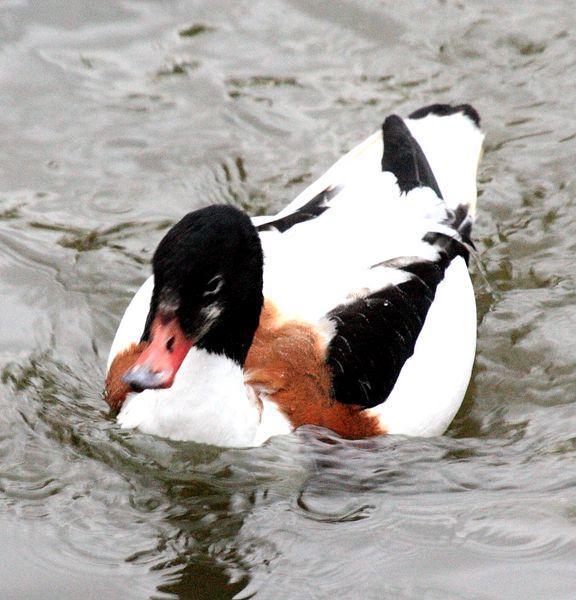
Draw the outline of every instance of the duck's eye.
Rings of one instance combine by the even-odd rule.
[[[217,275],[210,280],[209,280],[207,284],[204,292],[204,296],[213,295],[217,293],[221,288],[223,284],[223,278],[221,275]]]

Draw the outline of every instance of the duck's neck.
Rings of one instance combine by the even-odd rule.
[[[234,300],[222,308],[219,316],[215,323],[206,335],[198,342],[197,347],[215,355],[222,355],[235,362],[242,369],[252,343],[259,321],[263,303],[261,274],[258,282],[260,286],[250,290],[250,293],[243,296],[236,296]]]
[[[144,432],[176,440],[193,441],[223,446],[243,447],[254,445],[261,418],[261,407],[245,384],[243,371],[237,362],[221,354],[215,354],[194,346],[189,352],[181,366],[171,387],[167,389],[145,390],[137,394],[129,395],[117,419],[122,427],[139,429]]]

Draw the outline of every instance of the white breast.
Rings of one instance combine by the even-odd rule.
[[[202,349],[192,348],[184,360],[170,389],[146,390],[137,394],[130,394],[117,417],[118,423],[124,428],[137,428],[144,432],[176,440],[186,441],[190,440],[222,446],[244,447],[253,445],[260,422],[260,411],[252,395],[247,394],[242,369],[233,361],[223,356],[209,353]]]

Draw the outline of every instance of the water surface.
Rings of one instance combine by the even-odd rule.
[[[576,12],[570,0],[546,3],[448,0],[433,2],[366,0],[149,1],[9,0],[0,5],[0,594],[4,598],[404,598],[408,599],[573,598],[576,591],[576,289],[575,122]],[[189,210],[215,202],[228,202],[259,215],[282,207],[337,158],[378,127],[385,115],[440,101],[473,103],[482,115],[488,141],[481,169],[474,275],[479,311],[478,357],[465,403],[446,437],[428,440],[397,437],[350,443],[313,427],[250,450],[224,450],[192,444],[177,444],[117,429],[100,397],[106,355],[123,309],[147,273],[151,252],[167,228]]]

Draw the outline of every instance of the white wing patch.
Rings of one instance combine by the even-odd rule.
[[[437,251],[422,239],[430,231],[451,235],[455,233],[443,223],[447,215],[445,205],[430,188],[418,188],[405,195],[400,193],[394,176],[390,173],[377,173],[347,186],[329,202],[330,208],[320,216],[294,226],[283,234],[273,231],[260,233],[265,257],[264,282],[264,295],[278,306],[282,312],[303,320],[316,322],[334,307],[366,289],[372,291],[400,283],[405,275],[394,269],[373,269],[374,265],[402,256],[408,256],[431,260],[437,259]]]

